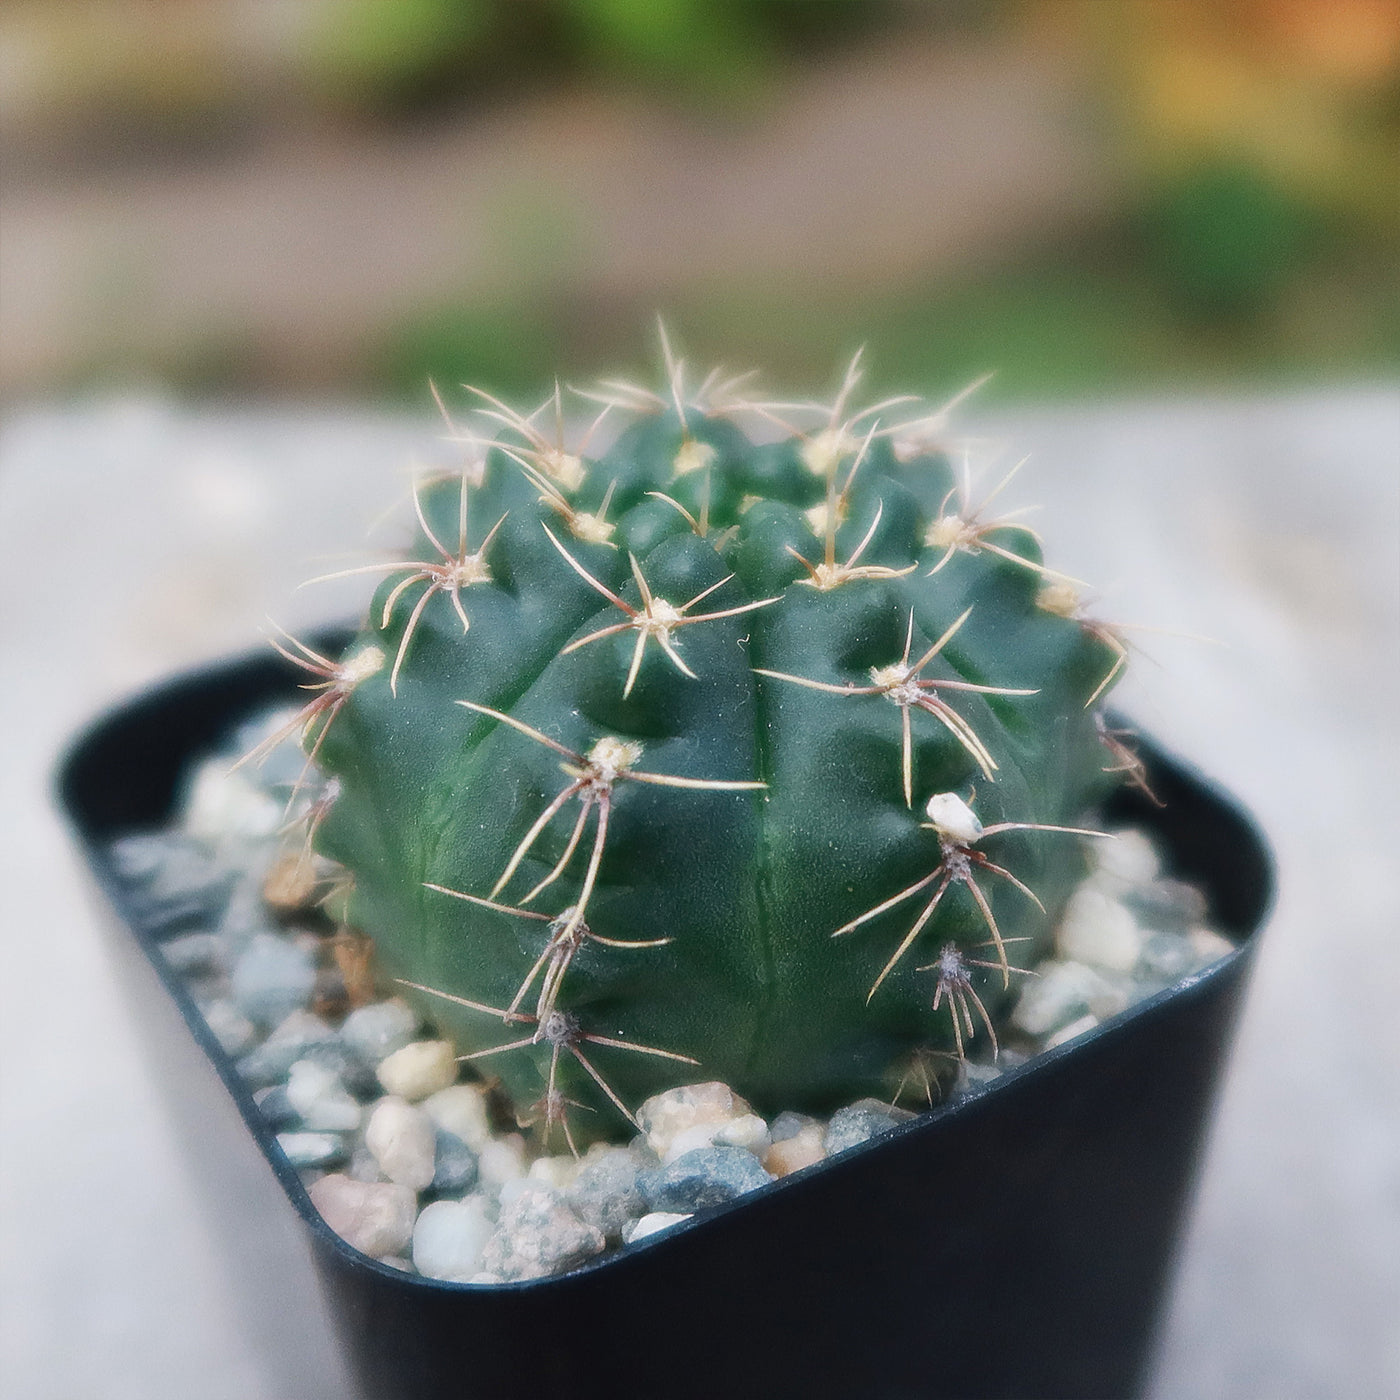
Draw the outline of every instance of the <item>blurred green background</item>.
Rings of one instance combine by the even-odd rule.
[[[768,366],[775,380],[825,381],[838,354],[867,341],[878,381],[937,394],[995,369],[989,397],[1039,400],[1134,390],[1380,377],[1400,367],[1400,10],[1397,0],[961,0],[11,0],[0,13],[0,394],[26,400],[132,385],[191,395],[370,396],[426,403],[427,379],[528,392],[553,376],[635,369],[652,358],[652,314],[663,310],[696,358]]]

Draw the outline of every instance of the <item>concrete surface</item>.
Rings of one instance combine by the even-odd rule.
[[[1150,731],[1198,761],[1253,807],[1276,845],[1282,882],[1218,1121],[1152,1400],[1381,1400],[1400,1389],[1400,1057],[1396,1037],[1400,952],[1394,903],[1400,837],[1396,708],[1400,655],[1400,387],[1387,385],[1275,396],[1136,402],[1000,415],[975,429],[1034,455],[1009,495],[1056,502],[1037,517],[1058,566],[1102,583],[1102,616],[1209,635],[1224,645],[1150,633],[1119,701]],[[313,1322],[303,1330],[300,1380],[286,1382],[235,1311],[230,1278],[113,978],[77,867],[46,790],[56,753],[69,732],[102,705],[167,670],[253,644],[264,613],[297,630],[355,605],[357,587],[293,590],[327,558],[366,550],[363,522],[401,493],[410,463],[441,460],[432,422],[354,409],[192,412],[130,399],[12,415],[0,448],[0,882],[4,955],[0,1386],[17,1400],[325,1400],[342,1393]]]

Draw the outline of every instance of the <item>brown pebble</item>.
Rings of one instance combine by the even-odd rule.
[[[373,970],[373,942],[369,937],[348,927],[340,927],[331,941],[332,953],[344,984],[346,996],[352,1009],[364,1006],[378,999]]]
[[[274,864],[265,879],[262,891],[264,900],[273,908],[283,911],[306,910],[315,904],[319,882],[316,876],[314,861],[306,851],[284,854]]]
[[[772,1144],[762,1159],[764,1168],[774,1176],[781,1177],[821,1161],[826,1156],[823,1144],[823,1128],[819,1123],[803,1126],[795,1135]]]

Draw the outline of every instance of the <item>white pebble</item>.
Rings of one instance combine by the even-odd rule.
[[[458,1071],[454,1047],[449,1041],[417,1041],[404,1046],[387,1057],[378,1065],[377,1076],[387,1093],[414,1103],[454,1084]]]
[[[578,1173],[580,1161],[571,1156],[548,1156],[538,1158],[530,1164],[526,1175],[528,1180],[541,1183],[561,1191],[567,1191]]]
[[[439,1200],[426,1206],[420,1214],[413,1230],[412,1255],[414,1265],[422,1276],[446,1281],[463,1282],[472,1280],[481,1270],[481,1251],[495,1229],[487,1203],[481,1196],[473,1195],[458,1201]]]
[[[360,1126],[362,1111],[360,1106],[345,1088],[336,1072],[312,1060],[299,1060],[291,1066],[286,1091],[288,1101],[308,1129],[322,1131],[353,1131]]]
[[[401,1254],[409,1245],[417,1212],[416,1197],[408,1187],[391,1183],[368,1183],[356,1181],[337,1172],[321,1178],[308,1187],[311,1200],[330,1228],[353,1247],[376,1258]]]
[[[1160,860],[1151,839],[1142,832],[1132,828],[1113,832],[1112,839],[1099,839],[1088,842],[1088,850],[1094,879],[1108,889],[1147,884],[1157,879],[1160,873]]]
[[[432,1122],[425,1113],[401,1099],[391,1097],[380,1100],[373,1108],[365,1132],[365,1143],[384,1174],[390,1181],[417,1191],[426,1188],[434,1179],[436,1140]]]
[[[1044,1048],[1049,1049],[1073,1039],[1100,1025],[1099,1019],[1090,1012],[1065,1026],[1046,1039]]]
[[[691,1213],[652,1212],[624,1226],[622,1233],[624,1242],[630,1244],[670,1228],[679,1223],[691,1218]]]
[[[503,1138],[491,1138],[480,1147],[478,1162],[479,1179],[483,1187],[498,1192],[509,1183],[524,1179],[526,1174],[523,1138],[518,1134],[511,1134]]]
[[[1190,946],[1195,957],[1198,969],[1213,963],[1235,951],[1235,945],[1218,933],[1205,928],[1192,929],[1189,935]]]
[[[437,1126],[461,1139],[475,1152],[480,1152],[492,1136],[485,1091],[477,1084],[454,1084],[427,1097],[421,1104]]]
[[[1039,965],[1040,976],[1026,981],[1011,1019],[1016,1027],[1031,1036],[1042,1037],[1051,1034],[1091,1011],[1100,1016],[1113,1014],[1127,1004],[1127,996],[1116,990],[1100,972],[1081,963],[1048,961]]]
[[[203,840],[214,842],[229,838],[259,839],[274,836],[283,823],[283,804],[264,789],[243,770],[231,772],[229,759],[221,757],[205,760],[195,771],[184,807],[184,827],[189,834]]]
[[[1082,886],[1069,900],[1056,934],[1057,951],[1061,957],[1120,972],[1131,972],[1141,956],[1144,936],[1133,915],[1123,904],[1090,886]]]

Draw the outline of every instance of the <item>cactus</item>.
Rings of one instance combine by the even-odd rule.
[[[911,1063],[985,1035],[1016,990],[1017,966],[1045,951],[1053,911],[1083,870],[1082,845],[1070,837],[1111,779],[1097,706],[1122,649],[1063,602],[1073,582],[1044,566],[1034,531],[976,508],[939,443],[944,417],[897,399],[856,411],[857,362],[830,406],[756,403],[714,374],[693,392],[667,346],[668,384],[660,395],[614,382],[583,445],[569,447],[560,392],[526,416],[482,394],[461,471],[414,488],[419,540],[403,560],[364,568],[384,574],[363,632],[338,666],[315,652],[301,661],[323,687],[306,712],[304,741],[332,788],[314,807],[316,848],[352,874],[351,921],[373,938],[379,967],[535,1119],[587,1137],[615,1134],[645,1096],[695,1078],[722,1079],[762,1110],[821,1110],[890,1088]],[[591,456],[591,443],[620,425],[610,447]]]

